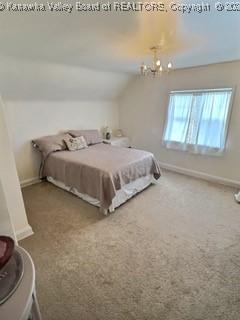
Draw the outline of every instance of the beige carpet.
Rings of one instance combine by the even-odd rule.
[[[70,194],[47,183],[43,183],[29,187],[23,190],[29,221],[35,232],[34,236],[22,241],[21,245],[30,252],[35,262],[37,274],[37,291],[44,320],[98,320],[121,320],[142,319],[149,320],[210,320],[214,319],[240,320],[240,206],[233,201],[234,189],[213,184],[176,174],[166,172],[157,186],[151,186],[107,217],[103,217],[96,208]]]

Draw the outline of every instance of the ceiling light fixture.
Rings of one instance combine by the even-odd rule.
[[[168,62],[167,67],[164,67],[161,62],[161,61],[158,57],[158,52],[160,51],[160,47],[159,46],[155,46],[150,48],[150,49],[153,53],[153,60],[152,67],[150,66],[148,66],[143,62],[140,67],[140,74],[143,75],[154,75],[152,76],[160,75],[164,72],[170,72],[172,69],[172,63],[170,62]]]

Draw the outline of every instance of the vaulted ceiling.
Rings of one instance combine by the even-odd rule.
[[[74,9],[72,13],[54,12],[33,13],[15,12],[1,12],[0,23],[0,55],[2,62],[6,58],[38,62],[54,63],[73,66],[78,66],[116,72],[138,73],[139,64],[143,61],[150,61],[151,57],[149,47],[155,44],[162,44],[162,60],[172,60],[175,67],[180,68],[236,60],[240,59],[240,43],[239,39],[240,25],[240,12],[217,11],[212,3],[211,12],[182,14],[170,11],[166,12],[117,12],[113,10],[109,12],[78,12]],[[183,1],[189,4],[193,1]],[[164,1],[167,6],[169,1]]]

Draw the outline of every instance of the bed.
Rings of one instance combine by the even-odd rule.
[[[58,150],[49,153],[45,159],[42,171],[42,176],[55,185],[76,195],[86,201],[96,206],[100,207],[101,212],[105,214],[112,212],[119,206],[158,179],[161,175],[159,166],[152,153],[131,148],[123,148],[101,143],[96,143],[78,151]]]

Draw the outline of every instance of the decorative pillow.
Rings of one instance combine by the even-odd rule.
[[[64,140],[67,146],[68,150],[73,151],[82,149],[87,148],[87,144],[85,138],[82,136],[78,137],[75,138],[71,137],[70,137]]]
[[[68,148],[67,147],[64,141],[66,139],[70,138],[72,137],[68,134],[60,134],[56,135],[52,135],[46,136],[36,139],[35,139],[32,141],[35,147],[36,147],[41,151],[44,158],[46,158],[49,154],[53,152],[58,151],[66,150]]]
[[[87,145],[91,145],[99,143],[101,143],[103,140],[101,136],[99,131],[97,130],[71,130],[67,132],[72,136],[75,137],[83,136],[85,138]]]

